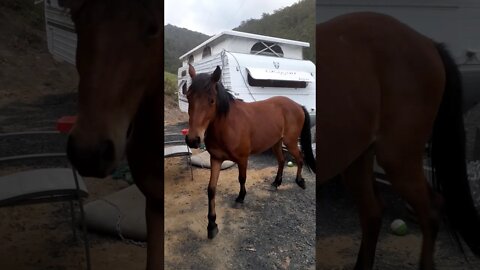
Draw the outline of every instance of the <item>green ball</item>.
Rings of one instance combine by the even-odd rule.
[[[292,161],[288,161],[287,166],[289,167],[293,167],[294,165]]]
[[[393,234],[400,236],[403,236],[407,234],[408,230],[406,223],[402,220],[400,219],[396,219],[391,223],[390,228]]]

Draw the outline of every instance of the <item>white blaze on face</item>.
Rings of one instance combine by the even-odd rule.
[[[207,129],[203,128],[201,130],[200,128],[199,135],[200,139],[200,143],[204,143],[205,131]]]
[[[190,128],[188,133],[187,136],[189,140],[193,140],[198,137],[200,138],[200,143],[203,143],[204,141],[205,134],[206,128],[202,127],[198,128],[197,127],[196,131],[192,132],[193,130]]]
[[[200,138],[200,142],[203,143],[204,141],[205,133],[210,121],[208,118],[208,116],[204,110],[199,110],[193,111],[195,110],[190,110],[189,113],[189,133],[188,137],[192,140],[198,137]]]
[[[127,134],[128,128],[130,124],[129,119],[125,118],[121,119],[118,119],[116,125],[112,126],[110,135],[115,147],[115,163],[118,163],[123,157],[125,153]]]

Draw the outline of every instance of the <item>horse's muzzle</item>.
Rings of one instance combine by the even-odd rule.
[[[199,136],[194,137],[196,138],[190,139],[188,135],[186,135],[185,138],[186,143],[188,146],[188,147],[196,149],[197,148],[199,148],[200,144],[201,141]]]
[[[115,151],[113,142],[110,140],[106,140],[93,147],[85,147],[77,144],[74,136],[69,136],[67,144],[67,155],[71,163],[82,176],[87,177],[103,178],[109,175],[115,158]]]

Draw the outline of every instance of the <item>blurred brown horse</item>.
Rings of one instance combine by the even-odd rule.
[[[301,175],[304,160],[311,170],[315,173],[315,161],[312,150],[310,128],[310,119],[307,110],[297,103],[285,97],[274,97],[261,101],[248,103],[234,99],[233,95],[220,82],[221,70],[218,66],[212,74],[196,74],[194,67],[189,65],[189,74],[192,79],[192,83],[187,92],[189,121],[189,131],[186,137],[187,144],[193,148],[198,148],[201,142],[204,141],[208,152],[210,153],[211,169],[210,181],[208,187],[208,199],[209,203],[207,232],[209,238],[213,238],[219,231],[216,223],[215,200],[216,187],[222,162],[226,160],[232,160],[238,164],[240,189],[236,202],[243,203],[246,193],[245,185],[246,179],[246,172],[249,155],[263,152],[271,148],[276,156],[278,163],[278,170],[274,181],[272,185],[276,187],[281,186],[285,160],[282,151],[282,142],[286,146],[289,152],[295,159],[297,166],[296,183],[305,190],[305,182]],[[302,151],[298,147],[299,137]]]
[[[329,179],[339,174],[354,197],[359,209],[362,231],[362,241],[355,269],[372,269],[378,236],[381,225],[382,206],[374,186],[373,162],[375,157],[395,190],[414,208],[423,234],[423,238],[420,269],[434,269],[434,245],[440,222],[440,209],[445,198],[446,211],[453,228],[457,230],[475,254],[480,254],[480,224],[478,215],[474,207],[467,180],[465,157],[465,138],[461,106],[461,79],[456,64],[444,47],[388,16],[371,13],[356,13],[338,17],[325,23],[317,25],[316,33],[317,79],[317,180],[318,188]],[[443,196],[438,195],[427,183],[423,170],[423,156],[426,144],[430,137],[435,181],[439,186]]]
[[[147,269],[163,269],[163,177],[162,173],[163,129],[163,55],[163,2],[151,0],[65,0],[65,4],[70,8],[78,39],[76,57],[76,64],[79,75],[78,112],[77,121],[69,137],[67,151],[69,159],[83,176],[102,177],[109,175],[126,153],[135,182],[146,197],[147,239],[148,243],[147,256]]]

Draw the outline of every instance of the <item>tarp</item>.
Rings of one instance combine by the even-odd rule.
[[[145,202],[145,198],[136,185],[132,185],[124,189],[87,204],[84,206],[86,223],[89,229],[107,233],[118,237],[140,241],[146,241],[146,235]]]

